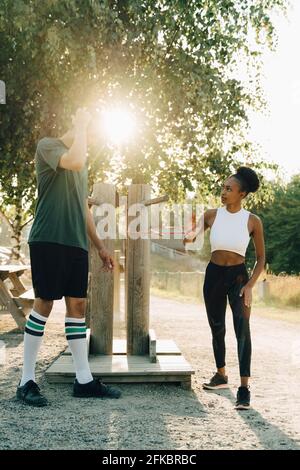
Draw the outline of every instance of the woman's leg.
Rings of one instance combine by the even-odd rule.
[[[203,289],[203,293],[208,319],[212,334],[212,341],[215,360],[217,369],[219,373],[225,376],[225,334],[226,330],[225,325],[225,317],[227,301],[226,293],[224,285],[224,271],[223,267],[213,264],[209,264],[206,270]]]
[[[251,308],[247,307],[244,303],[244,296],[240,297],[240,292],[242,288],[248,281],[248,274],[245,267],[242,272],[238,272],[228,291],[228,297],[233,316],[234,327],[237,340],[239,365],[241,380],[241,387],[247,387],[250,375],[251,356],[252,348],[251,344],[250,321]]]

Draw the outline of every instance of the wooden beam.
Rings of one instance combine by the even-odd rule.
[[[14,299],[11,296],[11,294],[7,287],[3,281],[0,281],[0,286],[2,302],[6,305],[7,305],[7,308],[13,317],[16,323],[21,330],[23,330],[25,326],[26,322],[26,316],[23,310],[20,306],[18,306]]]
[[[102,262],[95,247],[91,245],[91,278],[90,301],[90,315],[91,343],[90,352],[97,354],[112,354],[113,328],[113,298],[114,294],[113,289],[114,281],[113,276],[113,272],[104,272],[102,269]],[[113,205],[115,207],[116,190],[114,185],[102,183],[95,183],[93,190],[93,198],[101,204],[106,203]],[[113,255],[114,249],[114,240],[108,238],[102,241],[107,250]],[[93,208],[93,214],[95,220],[96,216],[96,208]]]
[[[114,250],[114,314],[119,320],[120,318],[120,250]]]
[[[14,292],[17,294],[15,295],[20,295],[27,291],[25,287],[19,278],[20,274],[19,276],[18,273],[13,272],[15,273],[10,273],[9,278],[12,283],[14,287]]]
[[[165,339],[157,339],[156,342],[156,354],[159,355],[179,355],[181,354],[180,350],[176,344],[173,340]],[[122,355],[126,354],[127,350],[126,339],[118,339],[118,338],[113,340],[113,354],[116,355]]]
[[[26,322],[26,318],[25,313],[24,313],[22,308],[17,306],[13,299],[10,299],[9,303],[8,304],[8,309],[11,314],[13,317],[16,323],[21,330],[24,330]]]
[[[152,329],[150,329],[149,332],[149,353],[150,361],[151,363],[155,363],[157,360],[156,342],[156,338],[155,331]]]
[[[150,185],[144,184],[133,184],[129,186],[128,192],[127,229],[126,272],[125,280],[126,296],[126,302],[127,306],[126,310],[127,332],[127,354],[132,355],[149,355],[149,308],[150,286],[150,240],[148,237],[144,239],[140,237],[136,239],[133,238],[131,233],[130,224],[136,218],[136,214],[129,214],[132,205],[139,203],[143,200],[150,200],[151,189]]]
[[[168,200],[169,198],[169,196],[168,195],[164,195],[156,198],[144,200],[140,202],[142,204],[146,206],[147,206],[163,202]]]

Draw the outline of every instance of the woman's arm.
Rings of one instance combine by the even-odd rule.
[[[265,264],[265,245],[264,240],[263,225],[261,219],[257,216],[253,215],[254,228],[253,229],[253,239],[255,247],[256,255],[256,261],[254,269],[251,277],[245,286],[240,290],[240,296],[244,295],[244,304],[250,309],[252,302],[252,289],[264,268]]]
[[[201,216],[197,224],[196,223],[196,227],[184,234],[183,244],[190,243],[194,242],[197,236],[202,230],[203,234],[208,227],[209,227],[208,222],[207,224],[209,214],[209,210],[207,210]]]
[[[256,261],[254,269],[252,275],[247,284],[251,287],[253,287],[260,275],[264,271],[265,263],[265,247],[264,236],[263,225],[261,219],[257,216],[253,215],[254,226],[253,231],[253,241],[255,246],[256,256]]]

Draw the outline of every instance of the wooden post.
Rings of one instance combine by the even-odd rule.
[[[139,238],[135,240],[131,238],[129,225],[131,221],[135,219],[136,215],[129,215],[130,207],[134,204],[139,203],[150,199],[151,187],[145,184],[133,184],[129,187],[128,196],[127,225],[126,274],[125,281],[127,309],[126,313],[127,321],[127,355],[144,355],[149,354],[149,313],[150,279],[150,241],[148,232],[146,239]]]
[[[86,305],[85,317],[86,327],[89,328],[90,328],[90,315],[91,291],[91,253],[92,245],[90,239],[88,241],[88,261],[89,265],[88,282],[87,300]]]
[[[86,327],[90,329],[90,324],[91,296],[91,258],[92,244],[89,238],[88,241],[88,259],[89,267],[88,282],[88,286],[87,299],[85,317]],[[90,197],[88,197],[88,205],[90,209],[93,205],[98,205],[97,201],[94,199]]]
[[[114,314],[119,320],[120,318],[120,250],[114,250]]]
[[[258,292],[258,296],[260,300],[266,301],[269,299],[270,295],[270,291],[269,280],[268,282],[265,278],[264,280],[257,283]]]
[[[126,232],[126,237],[123,241],[124,245],[123,244],[124,250],[123,248],[124,256],[124,292],[125,312],[125,325],[127,325],[127,313],[128,307],[127,286],[127,281],[128,277],[127,273],[128,263],[128,193],[125,200],[125,215],[126,213],[125,222],[126,226],[125,228]]]
[[[113,285],[113,272],[105,272],[101,271],[102,266],[102,262],[95,247],[91,246],[91,280],[90,313],[91,341],[90,352],[93,354],[102,354],[111,355],[113,352],[113,300],[114,296]],[[93,193],[92,197],[97,201],[97,204],[108,203],[115,207],[116,197],[116,191],[114,185],[102,183],[96,183],[93,189]],[[110,239],[104,239],[103,243],[112,256],[114,252],[114,240]],[[93,208],[93,215],[95,220],[96,213],[98,205]]]

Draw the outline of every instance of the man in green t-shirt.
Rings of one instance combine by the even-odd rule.
[[[78,109],[73,119],[73,127],[60,138],[45,137],[38,142],[35,158],[38,192],[34,221],[28,239],[30,253],[32,280],[35,296],[33,307],[25,327],[24,340],[24,358],[22,378],[17,389],[17,398],[32,406],[47,406],[47,400],[41,393],[35,381],[35,367],[37,355],[42,341],[45,326],[52,309],[54,300],[65,297],[66,309],[65,328],[66,336],[71,351],[76,372],[76,377],[73,387],[73,397],[100,397],[119,398],[121,393],[118,389],[108,386],[93,378],[89,367],[86,340],[85,314],[88,278],[88,236],[97,249],[105,271],[112,271],[114,266],[112,258],[97,235],[96,228],[87,201],[88,194],[87,183],[87,146],[97,138],[97,130],[89,112],[84,108]]]

